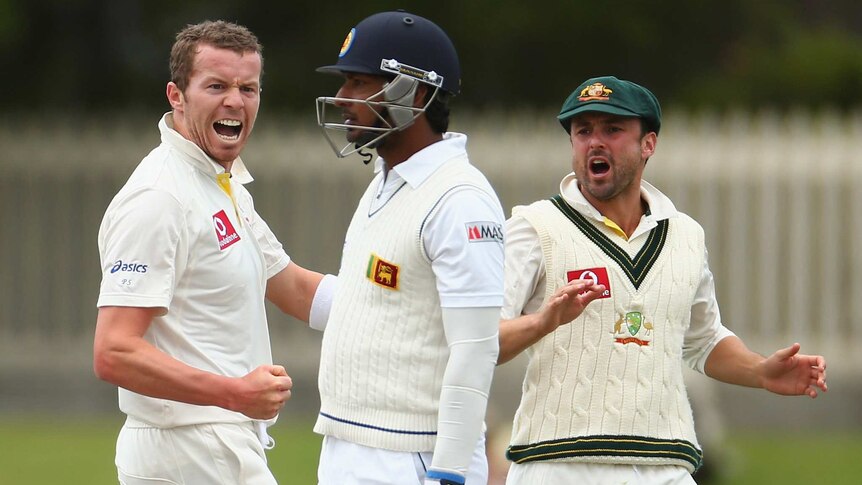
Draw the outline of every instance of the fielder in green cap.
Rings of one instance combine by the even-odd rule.
[[[528,349],[529,362],[507,456],[512,462],[507,485],[578,483],[695,483],[692,475],[702,463],[702,451],[697,439],[682,372],[683,364],[720,381],[768,390],[777,394],[816,396],[827,389],[824,357],[800,354],[798,342],[765,357],[751,351],[721,321],[701,225],[675,208],[669,197],[642,179],[647,160],[655,153],[661,122],[660,103],[648,89],[632,82],[609,76],[587,79],[565,101],[557,118],[571,138],[573,172],[563,178],[556,196],[514,209],[505,229],[505,295],[500,332],[499,364]]]

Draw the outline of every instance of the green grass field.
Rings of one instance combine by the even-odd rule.
[[[0,417],[0,485],[92,485],[117,483],[113,461],[115,437],[123,420],[119,417],[78,419],[66,422],[58,418],[49,419]],[[862,431],[812,435],[793,434],[731,433],[732,464],[729,477],[709,485],[817,484],[831,485],[858,484],[862,475]],[[278,444],[268,455],[271,468],[281,484],[290,485],[316,484],[316,466],[321,438],[310,431],[311,423],[293,423],[283,418],[271,431]]]

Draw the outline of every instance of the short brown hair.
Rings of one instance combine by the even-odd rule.
[[[204,44],[241,53],[255,53],[261,56],[261,68],[263,65],[262,46],[255,35],[247,27],[220,20],[218,21],[206,21],[196,24],[188,25],[176,35],[176,40],[171,49],[170,64],[171,81],[175,83],[181,91],[185,91],[191,76],[195,58],[200,45]]]

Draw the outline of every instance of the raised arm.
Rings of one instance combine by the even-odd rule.
[[[605,286],[596,284],[591,280],[573,280],[556,291],[543,305],[537,313],[525,315],[514,319],[500,321],[500,350],[497,365],[507,362],[560,326],[570,322],[579,316],[590,302],[600,297],[605,290]]]

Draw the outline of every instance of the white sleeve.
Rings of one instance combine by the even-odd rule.
[[[520,216],[514,216],[506,221],[505,266],[505,291],[501,319],[512,319],[528,314],[536,313],[544,302],[546,279],[544,260],[536,229],[526,219]]]
[[[99,233],[99,247],[102,270],[102,278],[97,306],[123,306],[149,308],[161,307],[166,312],[172,299],[176,282],[184,264],[188,241],[182,205],[170,194],[161,190],[142,189],[127,194],[123,199],[112,202],[102,222]]]
[[[440,402],[437,436],[429,477],[439,474],[455,473],[465,475],[483,428],[488,396],[499,350],[499,307],[481,308],[443,308],[442,313],[444,328],[450,351],[450,355],[443,378]]]
[[[328,320],[335,292],[336,292],[338,280],[336,276],[330,274],[326,274],[319,283],[314,295],[311,305],[309,319],[309,327],[319,331],[324,331]]]
[[[684,338],[683,347],[683,360],[691,368],[704,374],[704,365],[710,353],[719,341],[735,334],[722,324],[718,305],[715,293],[714,280],[708,265],[708,254],[705,248],[704,263],[701,280],[692,304],[690,324]]]
[[[503,295],[503,262],[504,258],[503,239],[503,214],[499,201],[493,196],[473,186],[464,186],[446,195],[428,217],[422,232],[422,241],[434,273],[441,306],[450,308],[467,307],[498,307],[502,305]]]

